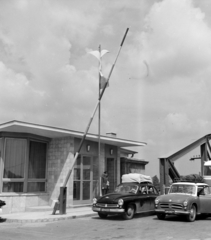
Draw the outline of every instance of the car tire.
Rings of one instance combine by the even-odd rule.
[[[159,213],[158,212],[157,217],[159,220],[164,220],[166,215],[164,214],[166,213]]]
[[[108,215],[108,214],[98,212],[99,217],[102,219],[106,219]]]
[[[133,218],[135,213],[135,209],[134,205],[131,204],[127,206],[129,207],[126,208],[125,214],[124,212],[123,217],[125,220],[129,220]]]
[[[194,222],[196,218],[196,206],[194,205],[192,205],[190,209],[190,213],[187,217],[187,221],[190,222]]]

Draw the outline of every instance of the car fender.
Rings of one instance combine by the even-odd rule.
[[[124,208],[126,210],[128,206],[128,205],[132,204],[130,205],[134,205],[135,209],[135,214],[137,212],[138,206],[138,201],[137,200],[133,201],[129,200],[126,200],[124,203],[123,209]]]
[[[192,205],[194,204],[196,207],[197,215],[200,211],[198,198],[197,200],[195,199],[194,199],[192,200],[188,203],[188,208],[186,209],[190,210]]]

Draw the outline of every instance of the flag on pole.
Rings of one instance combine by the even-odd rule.
[[[100,83],[100,89],[103,89],[107,81],[107,79],[106,78],[101,76]],[[107,87],[109,87],[109,83],[108,82]]]
[[[104,77],[101,70],[99,71],[100,75],[100,89],[103,89],[106,83],[107,79],[107,78]],[[107,87],[109,87],[109,83],[108,82]]]
[[[101,50],[101,52],[100,52],[98,50],[94,51],[88,52],[97,58],[99,62],[99,66],[100,82],[100,89],[103,89],[106,83],[107,79],[103,76],[102,71],[102,65],[101,60],[102,56],[109,52],[108,50]],[[109,85],[110,84],[107,84],[107,88]]]

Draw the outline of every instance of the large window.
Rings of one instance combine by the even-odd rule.
[[[4,151],[3,162],[4,166],[3,177],[3,185],[2,192],[45,192],[46,184],[46,157],[47,145],[45,142],[35,141],[28,139],[9,138],[5,138],[4,145]]]

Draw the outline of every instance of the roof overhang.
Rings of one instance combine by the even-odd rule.
[[[132,155],[137,153],[139,152],[127,149],[121,148],[121,153],[129,154],[133,154]]]
[[[26,133],[46,137],[51,139],[55,138],[68,137],[74,137],[81,138],[85,135],[82,132],[65,129],[36,124],[30,123],[14,120],[15,121],[5,122],[7,123],[0,124],[0,132]],[[147,144],[144,142],[132,141],[130,140],[122,139],[114,137],[115,138],[100,135],[100,141],[103,143],[110,145],[114,145],[120,147],[129,147],[140,146],[144,146]],[[87,134],[86,137],[87,140],[98,142],[99,138],[97,134]]]
[[[120,159],[121,161],[124,160],[122,161],[126,160],[128,162],[139,163],[143,165],[146,165],[150,162],[141,159],[135,158],[125,157],[121,157]]]

